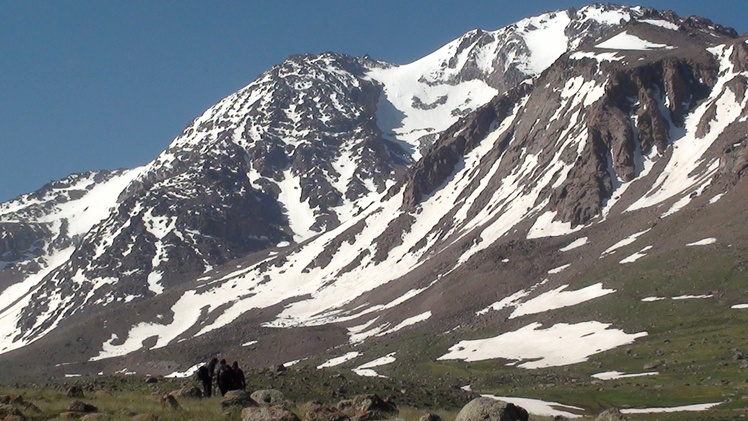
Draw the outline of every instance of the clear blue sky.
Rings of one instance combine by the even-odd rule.
[[[530,15],[590,3],[579,1],[487,1],[405,1],[371,0],[325,1],[200,1],[178,0],[68,1],[0,0],[0,191],[0,201],[4,201],[75,172],[99,169],[130,168],[152,160],[191,120],[221,98],[241,88],[277,62],[292,54],[331,51],[372,57],[396,63],[406,63],[423,56],[473,28],[494,30]],[[633,4],[672,9],[682,16],[697,14],[744,32],[748,30],[748,2],[744,0],[651,0]]]

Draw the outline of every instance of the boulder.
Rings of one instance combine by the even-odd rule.
[[[67,388],[66,393],[67,397],[72,398],[82,398],[84,397],[83,393],[83,389],[82,386],[78,385],[74,385]]]
[[[0,404],[0,419],[4,420],[25,421],[27,419],[19,409],[7,404]]]
[[[265,390],[258,390],[252,393],[251,397],[255,402],[261,406],[286,406],[285,399],[283,393],[277,390],[271,389]]]
[[[254,407],[247,407],[242,410],[241,415],[241,421],[300,421],[297,415],[289,410],[280,406],[258,406]]]
[[[19,395],[18,396],[10,399],[8,403],[13,406],[20,408],[27,411],[41,412],[39,408],[35,404],[28,402],[24,400],[23,396]]]
[[[317,401],[311,401],[302,405],[299,410],[301,416],[304,421],[348,421],[350,418],[336,407],[323,404]]]
[[[169,394],[163,396],[159,399],[162,409],[180,410],[182,409],[180,405],[174,396],[173,396]]]
[[[628,419],[621,413],[619,409],[615,408],[610,408],[599,414],[595,419],[595,421],[624,421]]]
[[[282,373],[287,371],[289,369],[282,364],[278,364],[280,365],[274,365],[269,367],[268,370],[269,372],[274,373]]]
[[[471,401],[461,409],[454,421],[529,421],[529,416],[527,411],[520,407],[503,401],[485,397],[480,397]]]
[[[68,410],[69,412],[86,413],[94,412],[98,412],[98,408],[92,405],[86,403],[79,400],[75,400],[69,405]]]
[[[176,398],[182,398],[199,399],[203,397],[203,392],[200,388],[193,386],[186,386],[182,388],[168,393]]]
[[[242,390],[234,390],[232,391],[228,391],[224,396],[221,401],[221,408],[237,407],[235,406],[242,407],[258,406],[257,402],[253,400],[249,392]]]
[[[351,400],[344,400],[339,402],[337,408],[353,420],[362,419],[369,420],[390,419],[400,411],[391,403],[382,399],[377,395],[373,394],[355,395]]]

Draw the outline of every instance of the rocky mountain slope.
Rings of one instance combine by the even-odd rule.
[[[744,255],[742,178],[746,168],[748,44],[733,31],[703,19],[640,8],[594,5],[540,15],[492,32],[472,31],[413,64],[399,65],[330,53],[292,57],[196,118],[151,164],[135,169],[74,175],[0,206],[0,363],[19,371],[35,365],[39,351],[56,373],[115,371],[123,368],[156,374],[187,371],[213,353],[239,354],[261,365],[305,361],[322,366],[353,365],[361,375],[377,375],[380,365],[407,372],[409,362],[427,362],[436,373],[456,361],[491,361],[532,370],[581,363],[602,352],[656,338],[655,326],[624,315],[653,308],[646,299],[673,290],[672,296],[721,296],[720,306],[742,304],[729,275],[680,284],[669,274],[642,285],[629,278],[646,279],[677,256],[719,249],[737,273]],[[687,267],[677,276],[692,279]]]

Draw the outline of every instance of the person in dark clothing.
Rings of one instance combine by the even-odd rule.
[[[232,390],[240,390],[238,389],[245,390],[246,388],[246,379],[243,370],[240,369],[237,361],[234,361],[232,365],[233,376],[234,378],[233,386]]]
[[[201,381],[203,385],[203,392],[205,397],[212,397],[212,386],[215,369],[216,365],[218,362],[217,358],[213,358],[208,365],[204,365],[198,368],[197,373],[197,379]]]
[[[223,397],[227,391],[230,390],[233,382],[233,375],[232,368],[226,364],[226,360],[222,359],[218,368],[217,369],[216,375],[219,391]]]

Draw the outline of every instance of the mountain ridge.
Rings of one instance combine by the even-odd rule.
[[[2,351],[43,341],[66,341],[54,330],[79,332],[84,321],[91,325],[76,353],[97,369],[123,363],[147,365],[135,356],[145,351],[158,355],[196,342],[195,348],[209,352],[212,339],[226,349],[243,350],[243,344],[260,339],[257,352],[278,363],[392,337],[428,325],[447,330],[498,318],[495,313],[476,319],[475,311],[518,293],[534,298],[567,285],[569,294],[595,285],[570,285],[566,265],[588,266],[598,258],[578,255],[578,262],[565,260],[555,248],[594,230],[604,240],[646,237],[651,227],[669,225],[668,218],[696,202],[727,200],[709,190],[739,183],[746,164],[744,149],[745,117],[746,43],[717,27],[712,38],[701,37],[706,21],[670,18],[655,24],[636,21],[609,28],[605,36],[560,53],[549,66],[530,78],[517,78],[515,86],[480,103],[472,94],[476,81],[474,69],[457,78],[439,71],[406,90],[419,65],[398,67],[332,54],[293,57],[197,118],[164,153],[147,166],[110,175],[117,209],[85,232],[79,227],[65,244],[77,244],[66,263],[26,278],[32,289],[27,308],[17,311],[26,298],[19,292],[2,313],[15,318],[21,324],[5,328]],[[554,320],[550,310],[530,314],[547,323],[591,323],[577,315],[568,320]],[[631,227],[611,236],[597,227],[631,220]],[[290,344],[295,336],[315,345],[283,351],[272,341]],[[379,112],[401,111],[400,125],[381,124]],[[486,47],[477,31],[456,43]],[[127,307],[142,313],[132,320],[114,320]],[[451,124],[430,124],[427,116],[450,116]],[[0,218],[10,225],[13,202],[7,202]],[[399,72],[409,75],[404,83],[384,83]],[[364,62],[373,67],[370,79],[354,65]],[[592,6],[584,10],[620,13],[619,9]],[[34,265],[33,253],[12,266]],[[504,327],[509,331],[523,327],[514,321]],[[180,366],[199,357],[193,350]],[[7,262],[1,279],[10,279]],[[314,107],[301,105],[312,95]],[[444,98],[444,86],[456,89]],[[311,59],[311,70],[299,67]],[[615,325],[602,331],[622,331]],[[436,134],[432,144],[423,137]],[[639,326],[631,334],[647,332]]]

